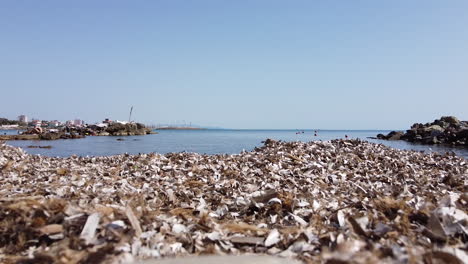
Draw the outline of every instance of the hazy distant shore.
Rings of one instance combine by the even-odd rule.
[[[154,129],[156,130],[205,130],[206,128],[190,127],[161,127],[159,128]]]

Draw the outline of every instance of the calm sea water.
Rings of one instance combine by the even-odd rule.
[[[258,146],[263,146],[261,142],[268,138],[287,141],[302,141],[327,140],[343,138],[347,135],[351,138],[358,138],[376,143],[380,143],[397,149],[409,149],[428,152],[434,151],[441,152],[454,151],[457,155],[468,158],[468,148],[455,148],[436,146],[415,145],[404,141],[389,141],[369,139],[366,137],[374,137],[379,133],[385,134],[391,131],[367,130],[319,130],[318,135],[314,136],[314,130],[304,130],[304,134],[296,134],[297,130],[161,130],[159,134],[142,136],[114,137],[87,137],[83,139],[44,141],[9,141],[8,144],[24,148],[28,153],[49,156],[67,157],[74,154],[82,156],[100,156],[127,153],[132,154],[145,153],[195,152],[205,154],[239,153],[244,150],[249,151]],[[28,148],[30,146],[53,146],[49,149]],[[14,134],[18,131],[0,131],[0,133]],[[124,141],[117,141],[118,137]]]

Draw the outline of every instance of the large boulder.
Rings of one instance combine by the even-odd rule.
[[[379,133],[376,137],[378,138],[376,139],[387,139],[387,137],[383,134]]]
[[[48,132],[46,133],[40,134],[39,136],[41,140],[55,140],[60,139],[63,134],[64,133],[52,133]]]
[[[459,140],[463,140],[468,142],[468,129],[464,129],[459,131],[456,133],[456,139]]]
[[[418,134],[417,129],[409,129],[411,130],[407,130],[405,134],[400,137],[400,140],[406,140],[411,142],[415,140],[415,138]]]
[[[438,139],[437,138],[437,137],[428,136],[430,137],[426,137],[422,139],[423,143],[426,144],[433,145],[431,144],[436,144],[440,143]]]
[[[393,131],[391,132],[386,136],[387,140],[400,140],[400,139],[403,135],[404,133],[400,131]]]
[[[445,130],[444,128],[438,125],[431,125],[431,126],[424,128],[421,134],[426,137],[435,137],[443,135]]]
[[[422,128],[425,126],[421,123],[415,123],[411,126],[411,130],[417,129],[416,130],[420,128]]]
[[[432,125],[424,129],[425,131],[430,132],[436,131],[443,132],[444,132],[445,129],[438,125]]]
[[[459,119],[453,116],[443,116],[445,117],[441,117],[440,120],[446,122],[450,124],[458,124],[460,123]]]
[[[433,124],[433,125],[437,125],[445,129],[449,127],[451,124],[447,122],[440,120],[435,120]]]
[[[403,132],[399,131],[395,133],[388,138],[388,140],[401,140],[399,139],[403,136]]]
[[[121,131],[125,131],[126,130],[126,126],[125,124],[117,123],[113,123],[107,127],[105,131],[112,135]]]
[[[139,129],[144,129],[145,127],[146,126],[140,123],[136,123],[136,128]]]

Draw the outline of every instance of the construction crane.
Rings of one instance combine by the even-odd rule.
[[[131,121],[131,117],[133,109],[133,106],[131,106],[129,117],[129,124]]]

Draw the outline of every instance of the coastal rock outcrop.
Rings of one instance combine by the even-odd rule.
[[[151,134],[151,129],[147,128],[143,124],[139,123],[129,123],[125,124],[117,123],[113,123],[107,127],[104,132],[108,133],[108,135],[113,136],[125,136],[140,135],[144,135]]]
[[[55,132],[48,132],[40,134],[39,135],[39,139],[42,140],[48,140],[67,139],[73,139],[84,138],[85,136],[80,134],[74,133]]]
[[[69,139],[74,139],[83,138],[90,135],[97,136],[132,136],[137,135],[158,134],[151,129],[144,126],[146,125],[139,123],[127,123],[113,122],[107,126],[89,125],[81,127],[65,127],[58,129],[52,129],[37,127],[31,128],[21,134],[15,135],[0,135],[0,140],[46,140]]]
[[[418,123],[413,124],[410,129],[405,132],[399,131],[393,131],[386,135],[380,134],[376,135],[378,139],[391,140],[405,140],[405,141],[423,144],[440,144],[456,146],[464,146],[468,147],[468,121],[461,121],[457,118],[452,116],[445,116],[435,120],[433,122],[424,124]]]

